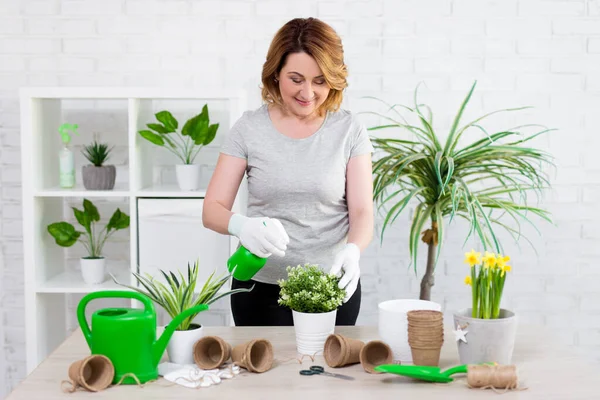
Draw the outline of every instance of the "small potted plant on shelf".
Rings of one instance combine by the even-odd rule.
[[[338,287],[339,278],[332,274],[325,273],[316,265],[308,263],[294,267],[287,266],[288,279],[278,281],[280,292],[278,303],[288,307],[292,310],[298,353],[312,355],[323,351],[324,344],[328,336],[334,332],[337,310],[342,304],[345,294],[345,290]]]
[[[185,277],[179,270],[175,273],[168,271],[160,270],[161,275],[166,281],[162,282],[149,274],[132,273],[140,287],[119,283],[113,275],[110,275],[115,283],[146,295],[165,310],[172,319],[186,310],[200,304],[209,305],[226,296],[238,293],[251,291],[253,287],[249,289],[238,289],[220,292],[223,286],[232,275],[228,274],[221,277],[215,277],[215,270],[202,285],[198,280],[198,263],[197,259],[192,267],[189,263]],[[176,329],[167,347],[167,351],[170,361],[177,364],[194,364],[193,351],[193,346],[203,335],[203,326],[193,321],[199,313],[195,313],[186,318]],[[199,293],[194,292],[198,287]]]
[[[65,221],[52,223],[47,228],[48,232],[55,240],[56,244],[63,247],[72,247],[76,242],[80,241],[87,251],[88,255],[81,258],[81,271],[84,282],[88,284],[99,284],[104,282],[106,274],[106,260],[103,254],[103,248],[108,238],[112,236],[116,231],[128,228],[130,223],[130,217],[118,208],[115,211],[109,221],[100,232],[96,227],[96,223],[100,221],[100,215],[96,206],[87,199],[83,199],[83,210],[73,207],[74,216],[78,222],[84,229],[84,231],[79,231],[70,223]]]
[[[178,184],[181,190],[195,190],[199,189],[200,171],[200,165],[193,162],[201,149],[213,141],[219,128],[219,123],[210,124],[208,107],[205,103],[202,112],[188,120],[179,131],[179,123],[170,111],[161,111],[155,114],[158,123],[147,123],[147,129],[138,131],[140,135],[153,144],[164,148],[174,154],[182,162],[176,165],[176,173]]]
[[[500,307],[506,278],[512,267],[508,264],[510,257],[504,255],[487,252],[481,258],[481,253],[473,251],[465,254],[465,263],[470,264],[470,272],[465,279],[465,283],[471,287],[472,297],[472,306],[454,314],[454,325],[460,360],[461,364],[472,364],[490,362],[496,362],[500,364],[510,364],[514,347],[517,325],[517,317],[514,312]]]
[[[88,190],[111,190],[114,188],[116,176],[116,169],[114,165],[105,165],[113,148],[109,148],[106,143],[101,143],[96,140],[91,144],[85,145],[82,151],[83,155],[88,159],[91,164],[82,167],[82,175],[84,187]]]

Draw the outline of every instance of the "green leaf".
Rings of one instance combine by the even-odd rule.
[[[89,217],[92,222],[96,222],[100,221],[100,215],[97,208],[92,202],[87,199],[83,199],[83,204],[85,212]]]
[[[167,134],[175,131],[167,129],[164,125],[155,123],[150,123],[146,125],[148,126],[147,127],[152,130],[159,133],[160,134]]]
[[[213,124],[208,127],[206,137],[205,137],[203,142],[202,143],[203,145],[207,145],[211,143],[214,139],[216,136],[217,131],[219,126],[219,123],[215,123],[217,124]]]
[[[162,123],[168,132],[163,132],[166,133],[174,132],[177,130],[178,126],[178,122],[169,111],[162,111],[155,114],[156,119]]]
[[[76,208],[77,207],[72,207],[74,214],[75,217],[79,224],[84,227],[84,228],[88,234],[91,234],[91,218],[89,214],[83,211]]]
[[[70,223],[64,222],[51,223],[53,224],[48,225],[47,229],[50,234],[55,240],[56,244],[63,247],[69,247],[76,243],[80,236],[80,234]]]
[[[107,230],[119,230],[128,228],[130,224],[130,217],[126,214],[122,212],[118,207],[113,214],[107,225]]]
[[[164,142],[163,137],[159,135],[148,130],[142,130],[138,132],[142,137],[154,144],[160,146],[164,146]]]

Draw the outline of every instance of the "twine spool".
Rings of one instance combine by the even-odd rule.
[[[515,365],[482,365],[468,365],[467,382],[468,386],[472,388],[489,389],[495,389],[512,390],[518,388],[518,379],[516,367]]]
[[[324,357],[328,366],[335,368],[357,363],[360,362],[360,352],[364,346],[364,342],[360,341],[360,340],[348,338],[338,334],[330,334],[327,339],[324,346]]]
[[[251,372],[262,373],[271,369],[273,362],[273,348],[271,342],[265,339],[255,339],[248,342],[235,346],[232,350],[231,356],[234,363],[239,366],[246,369]]]
[[[361,350],[359,355],[361,366],[362,364],[364,370],[369,373],[380,374],[381,372],[374,369],[377,366],[387,364],[391,364],[393,361],[393,352],[390,346],[385,342],[378,340],[374,340],[367,343]]]
[[[205,336],[199,340],[194,344],[193,351],[194,359],[197,366],[201,369],[207,370],[219,368],[222,365],[230,358],[232,349],[230,345],[221,338],[216,336]]]

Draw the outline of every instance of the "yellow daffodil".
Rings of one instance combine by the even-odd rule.
[[[465,253],[465,260],[464,262],[468,264],[472,267],[481,262],[481,253],[477,252],[476,252],[472,249],[470,253]]]
[[[493,253],[490,253],[486,251],[483,260],[484,266],[488,268],[494,268],[497,262],[496,257]]]
[[[510,272],[512,268],[511,267],[510,265],[505,265],[501,268],[502,270],[501,276],[503,276],[505,272]]]
[[[472,280],[471,275],[470,277],[469,275],[465,277],[464,282],[467,285],[472,285]]]
[[[496,258],[496,267],[502,270],[508,261],[510,261],[510,257],[508,256],[503,256],[500,254],[498,254]]]

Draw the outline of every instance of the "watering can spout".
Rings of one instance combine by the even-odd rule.
[[[167,346],[167,345],[175,330],[182,322],[192,314],[196,314],[203,311],[208,310],[209,306],[205,304],[201,304],[186,310],[177,316],[165,327],[164,331],[158,340],[152,345],[153,361],[154,365],[158,366],[161,358]]]

